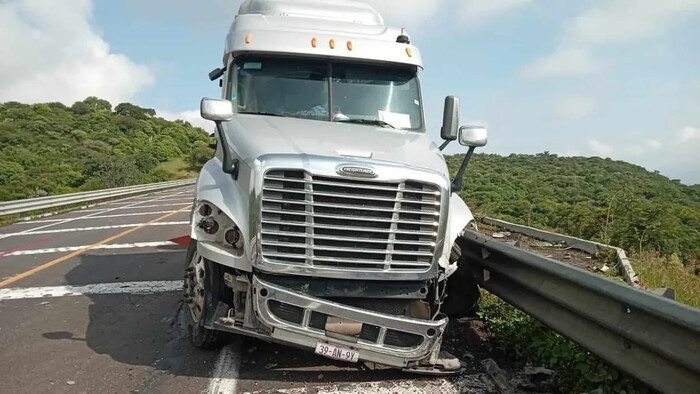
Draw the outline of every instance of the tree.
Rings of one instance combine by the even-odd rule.
[[[214,154],[214,150],[205,145],[195,145],[191,151],[189,155],[189,164],[192,169],[199,170],[203,167],[206,162],[212,158]]]
[[[93,111],[105,111],[110,112],[112,111],[112,107],[109,101],[92,96],[86,98],[83,102],[85,104]]]
[[[155,110],[150,108],[144,108],[128,103],[121,103],[115,107],[115,114],[120,115],[127,116],[136,119],[144,120],[149,119],[155,116],[156,114]]]
[[[81,101],[77,101],[79,102],[75,102],[71,107],[71,109],[75,115],[85,115],[91,112],[92,108],[87,104]]]
[[[99,179],[100,179],[106,188],[112,188],[125,186],[137,183],[141,179],[142,174],[132,160],[122,159],[111,159],[102,164],[98,172]]]
[[[24,169],[19,163],[2,160],[0,160],[0,185],[6,185],[14,183],[21,181],[24,177]]]

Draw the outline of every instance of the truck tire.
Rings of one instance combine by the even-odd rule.
[[[224,333],[220,331],[209,329],[204,326],[207,314],[215,308],[218,303],[220,294],[225,294],[225,287],[219,265],[205,259],[197,254],[197,241],[192,239],[189,245],[185,262],[185,276],[184,281],[185,293],[184,314],[190,342],[198,348],[209,349],[221,346],[224,341]],[[223,286],[224,292],[221,291]]]
[[[471,271],[468,260],[465,255],[461,255],[458,260],[458,268],[447,280],[447,297],[440,310],[451,318],[457,318],[473,316],[475,315],[480,297],[479,287]]]

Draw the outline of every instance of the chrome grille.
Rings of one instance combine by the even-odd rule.
[[[435,251],[440,211],[440,190],[434,185],[413,181],[396,182],[392,183],[312,175],[301,170],[270,170],[264,175],[261,211],[262,224],[261,235],[262,256],[267,262],[355,270],[372,270],[425,271],[431,266]]]

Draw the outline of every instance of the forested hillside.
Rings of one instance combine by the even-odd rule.
[[[667,256],[676,254],[686,263],[700,260],[700,185],[689,186],[628,163],[599,158],[565,157],[545,153],[534,155],[475,155],[465,176],[465,187],[461,194],[478,216],[488,215],[539,227],[555,229],[572,235],[620,246],[632,252],[657,251]],[[113,108],[109,102],[92,96],[69,107],[59,103],[29,105],[11,102],[0,105],[0,201],[166,180],[185,175],[172,170],[174,162],[194,171],[211,157],[210,139],[203,130],[181,121],[172,122],[156,117],[154,110],[123,103]],[[461,162],[461,156],[447,157],[450,169],[453,174]]]
[[[181,121],[174,122],[155,117],[155,110],[126,103],[119,104],[113,109],[109,102],[92,96],[69,107],[59,103],[52,103],[28,105],[12,102],[0,104],[0,201],[79,191],[169,180],[186,174],[173,172],[173,167],[196,167],[211,156],[208,135],[201,129]]]
[[[565,157],[544,153],[535,155],[511,155],[507,157],[487,154],[478,154],[473,157],[465,176],[464,189],[461,194],[478,216],[492,216],[542,228],[556,229],[567,234],[600,241],[622,247],[631,252],[656,251],[667,256],[675,254],[685,262],[696,264],[700,256],[700,185],[689,186],[625,162],[599,158]],[[449,170],[454,174],[461,162],[462,156],[448,157]]]

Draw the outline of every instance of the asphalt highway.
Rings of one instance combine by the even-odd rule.
[[[165,393],[231,393],[235,392],[292,393],[340,392],[347,393],[442,393],[485,392],[491,388],[482,374],[465,372],[454,378],[420,377],[389,369],[337,363],[306,351],[232,336],[229,344],[219,350],[205,351],[190,346],[182,319],[182,276],[186,250],[181,237],[188,235],[188,220],[194,189],[189,186],[105,203],[85,209],[20,222],[0,228],[0,379],[0,392],[15,393]]]

